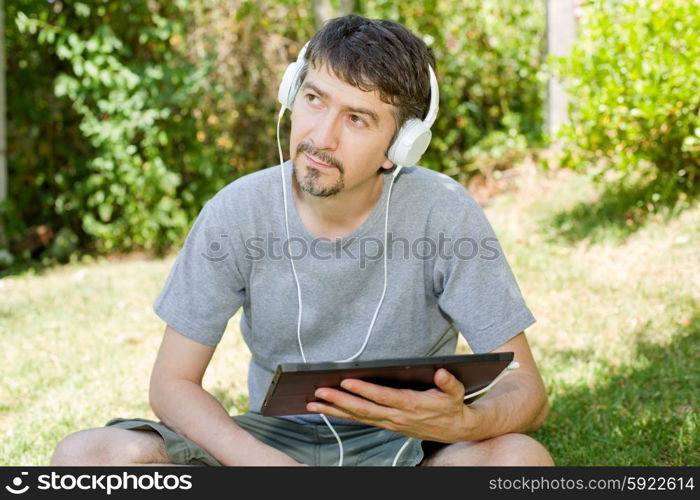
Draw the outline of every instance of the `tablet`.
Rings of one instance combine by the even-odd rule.
[[[313,395],[316,389],[322,387],[340,388],[340,381],[349,378],[359,379],[378,384],[395,388],[404,388],[422,391],[435,387],[433,380],[435,372],[440,368],[444,368],[458,378],[465,387],[466,395],[487,387],[513,360],[513,352],[494,353],[441,356],[342,362],[300,363],[288,363],[278,365],[262,405],[261,413],[266,416],[296,415],[313,413],[306,410],[306,403],[319,400]]]

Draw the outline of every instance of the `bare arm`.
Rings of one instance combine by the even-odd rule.
[[[221,404],[201,386],[203,377],[216,347],[199,344],[167,326],[151,377],[149,393],[150,404],[156,415],[169,427],[204,448],[223,465],[300,465],[289,456],[259,441],[235,424]]]
[[[541,426],[545,419],[549,409],[548,399],[544,385],[531,352],[524,332],[521,333],[492,352],[499,352],[514,351],[514,360],[519,363],[520,367],[495,385],[489,392],[468,407],[477,414],[481,423],[473,434],[471,439],[480,440],[497,436],[512,432],[526,433],[534,431]]]
[[[483,397],[470,405],[464,405],[464,386],[446,370],[440,368],[435,375],[436,390],[420,391],[389,388],[358,380],[344,380],[341,385],[344,389],[362,397],[328,388],[317,389],[316,396],[328,403],[309,403],[308,410],[378,426],[419,438],[443,442],[477,441],[509,433],[523,433],[533,431],[541,425],[548,412],[548,402],[546,392],[529,347],[525,334],[522,332],[493,352],[514,351],[514,360],[520,364],[520,368],[503,379]]]

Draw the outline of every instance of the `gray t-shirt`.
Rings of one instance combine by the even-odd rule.
[[[361,348],[384,287],[384,217],[392,173],[385,173],[382,197],[367,220],[349,236],[333,241],[313,237],[304,226],[295,209],[291,194],[292,178],[291,161],[285,164],[290,241],[286,235],[280,166],[273,167],[244,176],[229,184],[207,202],[195,222],[154,306],[155,313],[174,329],[201,344],[217,345],[230,319],[242,305],[240,329],[252,355],[248,375],[250,409],[258,412],[273,373],[278,363],[302,361],[297,335],[298,299],[290,258],[294,259],[302,296],[301,340],[307,361],[333,361],[349,358]],[[358,359],[373,359],[454,354],[459,330],[474,352],[490,352],[535,322],[483,210],[460,184],[443,174],[421,167],[407,167],[397,176],[391,195],[388,224],[388,282],[385,296],[365,351]]]

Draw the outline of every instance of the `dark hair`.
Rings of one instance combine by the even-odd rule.
[[[351,14],[328,21],[310,40],[305,57],[315,68],[325,65],[340,79],[364,91],[378,91],[381,100],[397,107],[395,116],[397,131],[408,118],[424,118],[429,108],[430,98],[430,85],[428,65],[435,67],[435,59],[431,49],[419,38],[398,22],[386,20],[372,20],[357,15]],[[300,77],[302,82],[306,75],[305,70]]]

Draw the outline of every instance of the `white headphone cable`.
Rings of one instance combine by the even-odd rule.
[[[278,114],[277,129],[276,127],[278,151],[280,159],[280,169],[282,177],[283,193],[283,201],[285,217],[285,225],[287,237],[287,241],[289,244],[290,238],[287,203],[286,182],[286,178],[283,166],[284,164],[280,138],[280,123],[285,109],[283,106]],[[297,338],[298,344],[303,361],[307,362],[300,336],[300,328],[303,309],[302,305],[301,290],[293,259],[291,256],[291,247],[289,248],[290,256],[290,261],[297,289],[298,305]],[[342,466],[344,453],[341,439],[325,415],[321,414],[322,418],[331,431],[338,443],[339,449],[339,461],[338,466]]]
[[[283,155],[281,147],[280,134],[280,127],[281,119],[284,113],[285,108],[281,107],[278,117],[276,131],[278,150],[280,161],[280,171],[282,176],[283,196],[283,202],[285,218],[285,223],[287,238],[287,243],[290,244],[290,238],[287,203],[286,178],[283,165],[284,165]],[[298,345],[300,350],[303,361],[307,362],[301,341],[300,334],[300,329],[302,314],[302,299],[300,286],[293,259],[291,255],[291,244],[288,249],[290,253],[290,262],[297,289],[298,309],[297,334]]]
[[[363,343],[359,350],[351,357],[339,362],[353,361],[363,353],[367,345],[378,314],[384,299],[387,287],[388,265],[387,260],[388,248],[387,250],[388,238],[388,218],[391,195],[392,193],[394,182],[402,167],[397,165],[392,175],[391,183],[387,197],[385,216],[385,231],[383,255],[384,269],[384,284],[381,296],[378,304],[372,319],[367,333]]]

